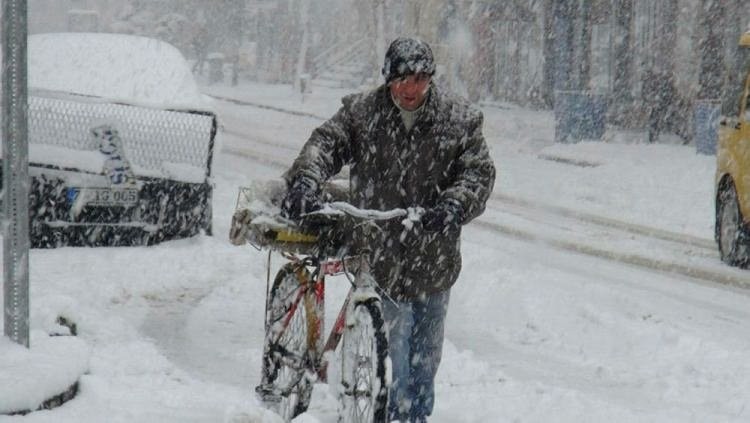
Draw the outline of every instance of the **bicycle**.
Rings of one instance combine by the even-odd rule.
[[[322,211],[309,214],[300,222],[291,222],[278,216],[278,207],[286,185],[272,185],[241,188],[229,238],[237,245],[249,243],[260,249],[267,248],[269,252],[266,295],[265,330],[261,382],[256,391],[265,404],[276,411],[287,421],[306,411],[309,405],[314,381],[327,382],[330,357],[341,341],[341,362],[339,400],[339,421],[358,423],[385,422],[387,418],[389,379],[388,337],[382,312],[382,301],[378,286],[369,269],[369,249],[365,246],[352,254],[341,241],[341,225],[344,215],[356,223],[354,228],[362,229],[364,237],[372,235],[371,229],[378,227],[375,221],[402,218],[405,225],[418,218],[418,211],[401,209],[385,212],[359,209],[340,201],[329,202]],[[325,276],[346,274],[351,286],[325,344],[322,337],[324,330]],[[270,259],[272,251],[280,251],[288,261],[278,272],[271,285],[270,280]]]

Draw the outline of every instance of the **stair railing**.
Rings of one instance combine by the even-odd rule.
[[[314,78],[319,75],[323,69],[339,64],[345,61],[362,54],[364,48],[367,44],[367,38],[362,38],[353,42],[344,41],[336,43],[319,54],[312,59],[310,72]]]

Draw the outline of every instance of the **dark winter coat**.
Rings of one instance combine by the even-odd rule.
[[[346,96],[342,101],[343,105],[333,117],[314,131],[285,177],[289,182],[299,175],[305,175],[320,184],[340,171],[343,165],[350,165],[350,202],[357,207],[382,210],[412,207],[430,208],[447,199],[458,201],[464,209],[464,224],[481,214],[494,185],[495,169],[482,133],[483,114],[465,100],[445,94],[432,84],[424,105],[410,131],[405,128],[398,108],[394,105],[388,87],[384,85],[370,92]],[[406,231],[398,220],[383,224],[387,236],[375,255],[378,259],[373,263],[373,275],[388,295],[400,301],[448,289],[456,282],[461,266],[460,243],[460,227],[440,233]]]

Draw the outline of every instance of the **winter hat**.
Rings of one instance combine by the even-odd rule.
[[[399,37],[391,43],[386,53],[382,73],[387,84],[393,80],[401,77],[418,73],[424,73],[432,76],[435,72],[435,67],[432,50],[427,43],[421,40],[413,38]]]

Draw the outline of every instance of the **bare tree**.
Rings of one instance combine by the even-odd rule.
[[[299,20],[300,24],[298,30],[300,33],[301,42],[298,51],[298,55],[296,69],[296,76],[294,82],[294,86],[295,90],[305,92],[308,88],[306,85],[307,78],[305,78],[308,63],[308,51],[310,35],[310,25],[309,0],[299,0]]]

